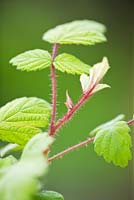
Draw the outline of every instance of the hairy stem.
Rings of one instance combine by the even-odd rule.
[[[51,72],[52,88],[52,114],[50,126],[49,133],[49,135],[53,135],[53,129],[56,118],[56,103],[57,99],[56,84],[56,76],[55,67],[53,63],[52,62],[51,68]],[[52,60],[53,62],[56,56],[59,45],[60,44],[55,43],[57,44],[54,44],[52,52]]]
[[[73,106],[71,110],[70,110],[60,119],[58,121],[53,128],[53,132],[55,132],[52,134],[56,134],[54,133],[60,128],[71,119],[74,114],[75,113],[76,113],[79,108],[92,96],[92,92],[95,86],[91,89],[91,90],[86,93],[82,95],[78,102]]]
[[[51,162],[56,159],[61,158],[66,154],[67,154],[72,151],[73,151],[81,147],[85,146],[89,143],[94,141],[94,137],[90,138],[88,138],[88,139],[80,143],[75,145],[68,148],[53,156],[48,159],[49,162]],[[134,123],[134,119],[132,119],[128,121],[127,124],[129,125],[133,125]]]
[[[134,124],[134,119],[132,119],[128,121],[127,124],[130,125]]]
[[[79,148],[85,146],[89,143],[93,141],[95,139],[93,138],[88,138],[88,139],[80,143],[70,147],[59,153],[49,158],[48,161],[51,162],[54,160],[58,158],[61,158],[66,154]]]

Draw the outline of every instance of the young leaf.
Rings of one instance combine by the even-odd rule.
[[[81,74],[83,73],[88,74],[89,72],[89,70],[90,66],[84,63],[80,60],[74,56],[66,53],[63,53],[59,55],[55,58],[54,63],[55,68],[63,72],[66,72],[70,74]]]
[[[17,99],[16,99],[7,104],[0,109],[0,139],[9,142],[18,144],[22,146],[34,135],[42,131],[40,128],[44,127],[48,124],[51,111],[51,108],[49,104],[45,101],[41,99],[33,97],[25,97]]]
[[[61,25],[57,26],[54,28],[47,31],[43,36],[43,40],[44,40],[50,43],[69,44],[76,44],[89,45],[93,45],[96,43],[106,42],[106,39],[103,33],[104,33],[106,29],[104,25],[101,24],[94,21],[86,20],[78,20],[76,21],[71,22]]]
[[[11,155],[5,158],[0,158],[0,170],[3,168],[8,167],[17,162],[17,159]]]
[[[36,195],[35,200],[64,200],[64,199],[63,195],[60,194],[56,192],[52,191],[44,191]]]
[[[69,111],[70,110],[72,109],[74,105],[72,101],[70,96],[69,95],[67,90],[66,93],[66,100],[65,104]]]
[[[87,76],[86,74],[82,74],[80,77],[81,86],[82,86],[83,93],[85,93],[89,91],[91,91],[93,93],[98,92],[98,91],[111,86],[107,85],[108,84],[99,84],[99,83],[103,78],[109,69],[110,68],[108,62],[107,58],[105,56],[102,61],[102,62],[96,64],[89,70],[89,74],[91,75]]]
[[[17,151],[22,149],[22,147],[21,146],[17,144],[10,143],[6,145],[0,149],[0,157],[4,157],[7,153],[8,154],[13,151]]]
[[[131,160],[131,153],[130,149],[132,145],[131,142],[131,138],[129,134],[130,129],[125,121],[118,121],[114,123],[106,126],[105,126],[98,131],[95,137],[94,142],[94,149],[96,153],[100,156],[103,156],[106,162],[111,163],[109,162],[113,162],[114,165],[122,167],[126,167],[128,165],[128,161]]]
[[[82,74],[80,77],[80,81],[83,93],[86,93],[88,91],[89,87],[89,76],[85,74]]]
[[[0,192],[1,200],[12,200],[10,199],[19,200],[32,200],[32,196],[37,192],[38,183],[36,179],[36,177],[33,172],[33,168],[35,172],[35,170],[40,170],[40,162],[37,167],[37,163],[36,166],[32,165],[32,163],[28,162],[29,163],[20,162],[15,165],[14,165],[8,169],[8,172],[1,178],[0,183]]]
[[[17,164],[17,159],[11,155],[5,158],[0,158],[0,178],[8,171],[9,167],[15,164],[16,162]]]
[[[107,84],[97,84],[93,91],[93,93],[95,93],[106,88],[110,88],[111,87]]]
[[[24,150],[25,152],[23,156],[20,161],[9,168],[8,169],[4,175],[0,180],[0,194],[1,200],[12,200],[10,199],[17,200],[32,200],[34,196],[38,191],[40,185],[39,184],[39,178],[43,176],[46,173],[48,164],[47,160],[43,154],[42,150],[48,148],[48,145],[50,145],[52,141],[52,140],[46,144],[45,141],[46,140],[48,141],[47,137],[50,137],[46,135],[48,134],[39,134],[34,137],[29,141]],[[35,154],[35,150],[37,151]]]
[[[54,139],[54,138],[49,136],[48,133],[40,133],[42,134],[38,134],[31,139],[25,147],[22,154],[21,159],[22,160],[28,159],[29,160],[30,158],[34,159],[34,157],[39,157],[37,156],[41,154],[41,153],[46,151],[47,149],[48,151],[49,146],[53,143]]]
[[[23,71],[29,71],[27,72],[32,71],[41,70],[45,68],[50,66],[52,62],[51,56],[48,51],[37,49],[33,50],[30,50],[20,54],[20,55],[17,56],[11,59],[10,62],[12,65],[17,66],[17,69]]]

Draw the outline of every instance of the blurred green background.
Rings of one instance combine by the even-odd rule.
[[[131,118],[133,106],[132,103],[132,52],[131,46],[132,26],[132,6],[131,1],[85,0],[79,0],[75,1],[69,0],[40,0],[36,1],[32,0],[4,0],[0,2],[1,6],[0,14],[1,32],[0,87],[1,91],[0,104],[2,106],[7,102],[15,98],[25,96],[36,96],[51,101],[51,83],[49,77],[49,69],[39,72],[29,73],[17,71],[9,63],[10,58],[24,51],[37,48],[52,50],[52,46],[42,40],[42,35],[46,30],[55,26],[72,20],[81,19],[89,19],[98,21],[105,24],[108,29],[107,34],[108,42],[104,44],[99,44],[95,46],[61,46],[58,52],[66,52],[75,55],[87,63],[93,64],[101,60],[103,56],[108,56],[111,68],[104,81],[112,86],[108,89],[96,94],[75,116],[57,135],[57,140],[53,146],[51,154],[58,152],[69,146],[77,143],[87,138],[89,131],[98,125],[112,118],[121,113],[126,114],[126,119]],[[132,163],[125,170],[106,163],[94,153],[92,143],[86,148],[82,148],[66,156],[62,159],[54,161],[50,167],[49,173],[45,182],[46,189],[59,191],[63,194],[66,200],[98,200],[102,199],[115,200],[132,200]],[[76,102],[81,92],[79,77],[57,72],[58,82],[58,113],[57,117],[61,117],[66,110],[64,103],[65,101],[65,92],[67,88],[71,97]]]

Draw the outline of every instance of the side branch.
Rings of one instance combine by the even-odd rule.
[[[134,123],[134,119],[132,119],[126,123],[129,125],[133,125]]]
[[[48,161],[51,162],[56,159],[59,158],[61,158],[66,154],[79,148],[84,146],[89,145],[87,144],[91,142],[95,139],[93,138],[88,138],[88,139],[80,143],[68,148],[68,149],[65,150],[49,158]]]
[[[72,109],[67,112],[62,118],[58,120],[53,129],[53,131],[54,133],[66,123],[71,119],[74,114],[75,113],[76,113],[83,104],[85,104],[86,101],[91,97],[93,93],[92,92],[95,86],[91,89],[91,90],[86,93],[82,95],[78,102],[72,107]]]
[[[57,99],[56,95],[57,97],[56,90],[56,74],[54,65],[52,62],[51,68],[51,72],[52,88],[52,114],[50,126],[49,133],[49,135],[53,135],[53,129],[56,118],[56,103]],[[54,44],[52,52],[52,60],[53,62],[55,58],[57,53],[58,47],[59,45],[58,44]]]

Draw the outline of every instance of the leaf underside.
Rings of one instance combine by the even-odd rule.
[[[61,25],[57,26],[54,28],[47,31],[43,36],[43,40],[44,40],[50,43],[69,44],[75,44],[90,45],[94,45],[95,43],[99,43],[107,41],[103,33],[107,30],[106,29],[105,26],[97,22],[88,20],[78,20],[76,21],[71,22]]]
[[[36,196],[34,200],[64,200],[64,197],[60,194],[56,192],[52,191],[44,191],[36,195]]]
[[[125,121],[118,121],[111,125],[108,125],[98,130],[98,131],[95,137],[94,144],[94,149],[96,153],[100,156],[103,156],[106,162],[110,163],[111,161],[115,166],[125,167],[128,165],[128,161],[131,160],[131,151],[130,149],[132,145],[131,142],[131,138],[129,134],[130,129],[129,128]]]
[[[17,69],[23,71],[29,71],[27,72],[32,71],[41,70],[50,66],[52,62],[52,60],[51,56],[48,51],[44,50],[37,49],[33,50],[30,50],[20,54],[17,56],[11,59],[10,62],[12,65],[17,66]]]
[[[51,111],[51,106],[45,101],[41,99],[34,97],[22,97],[24,98],[19,98],[12,101],[8,103],[0,109],[0,139],[9,142],[18,144],[22,146],[24,146],[27,141],[33,136],[36,134],[41,132],[41,128],[43,128],[48,125]]]
[[[14,143],[8,143],[8,144],[1,148],[0,151],[0,157],[4,157],[5,155],[10,153],[13,152],[21,150],[21,149],[24,147]]]
[[[86,64],[74,56],[66,53],[63,53],[59,55],[55,58],[54,63],[55,68],[63,72],[66,72],[70,74],[77,74],[79,75],[83,73],[88,74],[89,74],[89,70],[90,66]]]

